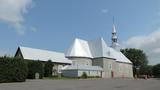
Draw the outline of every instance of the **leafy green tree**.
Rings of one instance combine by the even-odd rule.
[[[38,78],[42,79],[44,75],[44,68],[42,62],[38,61],[27,61],[28,67],[28,79],[35,79],[35,74],[38,73],[39,73],[40,77]]]
[[[160,78],[160,64],[156,64],[158,65],[153,66],[153,73],[154,77],[159,78]]]
[[[47,61],[44,67],[44,75],[45,77],[49,77],[52,76],[53,64],[51,60],[50,60],[48,61]]]
[[[137,70],[139,70],[143,68],[146,68],[146,66],[148,63],[147,56],[146,55],[142,50],[133,48],[127,49],[129,48],[125,49],[121,49],[121,51],[130,61],[131,59],[131,61],[133,64],[133,70],[134,76],[137,72]]]

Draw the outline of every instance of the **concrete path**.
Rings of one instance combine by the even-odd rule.
[[[0,84],[0,90],[160,90],[160,80],[151,79],[149,80],[129,80],[111,79],[100,79],[98,80],[27,80],[26,82],[22,83],[4,83]]]

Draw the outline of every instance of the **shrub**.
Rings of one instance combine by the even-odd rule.
[[[9,82],[22,82],[26,80],[27,74],[27,65],[25,61],[26,60],[24,60],[17,58],[0,57],[0,83]]]
[[[89,76],[86,78],[102,78],[99,76]]]
[[[86,72],[83,72],[81,78],[85,78],[86,79],[88,77]]]
[[[43,77],[44,71],[42,62],[38,61],[27,61],[28,67],[28,77],[26,78],[31,79],[35,79],[35,74],[38,73],[39,73],[39,78],[42,79]]]
[[[47,61],[47,63],[45,64],[44,71],[44,76],[47,77],[51,77],[52,75],[53,64],[51,60]]]

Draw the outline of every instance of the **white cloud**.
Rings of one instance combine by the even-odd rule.
[[[13,55],[10,50],[2,49],[0,49],[0,56],[5,56],[5,55],[9,56],[13,56]]]
[[[34,32],[37,32],[37,29],[35,27],[31,27],[30,30]]]
[[[32,0],[0,0],[0,21],[2,21],[10,25],[15,29],[18,34],[24,34],[25,30],[24,32],[25,29],[24,24],[23,26],[24,20],[23,14],[27,13],[27,9],[31,6],[32,2]]]
[[[147,35],[137,36],[132,37],[130,38],[125,42],[124,43],[126,47],[132,48],[136,48],[144,50],[145,53],[147,54],[150,64],[155,64],[160,63],[160,27],[159,29]]]
[[[102,9],[101,12],[104,13],[108,13],[109,12],[108,9]]]

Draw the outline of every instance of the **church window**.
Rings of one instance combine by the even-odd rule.
[[[109,69],[112,70],[112,64],[109,64]]]

